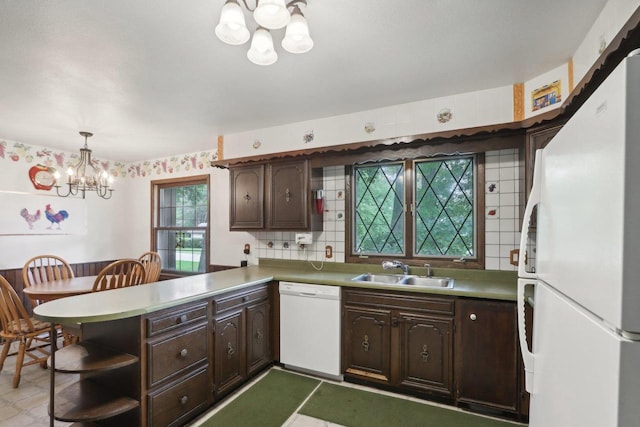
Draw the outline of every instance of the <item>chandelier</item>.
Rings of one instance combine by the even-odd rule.
[[[74,196],[80,194],[84,200],[86,191],[95,191],[98,196],[104,199],[109,199],[113,191],[112,187],[113,179],[106,170],[99,171],[94,164],[91,158],[92,151],[88,148],[87,142],[87,138],[93,136],[93,133],[82,131],[78,133],[85,138],[84,148],[80,148],[80,159],[78,163],[74,168],[70,167],[67,170],[67,185],[66,193],[61,193],[61,185],[57,184],[60,178],[60,174],[57,170],[54,175],[56,182],[55,186],[58,196],[63,197]]]
[[[256,5],[253,9],[248,5],[246,0],[241,0],[248,11],[253,12],[253,17],[257,25],[247,56],[250,61],[258,65],[271,65],[277,61],[278,56],[274,48],[273,41],[270,30],[280,29],[286,26],[285,36],[280,44],[287,51],[294,54],[307,53],[313,46],[313,41],[310,37],[307,22],[299,7],[307,6],[306,0],[292,0],[287,3],[283,0],[256,0]],[[250,37],[250,33],[245,23],[244,13],[237,0],[226,0],[222,10],[219,23],[215,29],[216,36],[224,42],[231,45],[240,45],[246,43]]]

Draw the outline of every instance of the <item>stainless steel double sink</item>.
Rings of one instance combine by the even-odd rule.
[[[424,287],[447,288],[453,288],[454,280],[448,277],[426,277],[414,275],[394,274],[378,274],[364,273],[352,278],[352,281],[390,285],[407,286]]]

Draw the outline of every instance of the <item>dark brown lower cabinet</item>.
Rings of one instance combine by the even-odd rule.
[[[244,365],[245,359],[244,314],[242,309],[239,309],[215,319],[214,326],[214,365],[215,391],[216,397],[222,396],[234,389],[244,380],[246,369]]]
[[[54,375],[71,372],[81,374],[78,382],[55,394],[54,415],[58,420],[75,422],[99,421],[99,425],[112,426],[170,427],[183,425],[212,406],[217,398],[225,396],[255,374],[272,363],[272,320],[270,300],[272,283],[264,283],[143,315],[118,320],[81,324],[82,342],[57,350]]]
[[[390,327],[391,311],[349,305],[345,305],[344,314],[345,323],[344,328],[344,357],[347,375],[364,377],[368,379],[387,384],[391,384],[391,356],[390,347],[391,331]]]
[[[520,392],[520,359],[517,334],[516,302],[460,298],[456,304],[456,340],[455,344],[456,398],[457,403],[494,409],[517,415],[519,410]]]
[[[515,302],[444,296],[417,293],[345,288],[343,300],[343,370],[346,379],[447,401],[473,410],[489,412],[513,418],[527,416],[527,397],[521,388],[522,368],[518,345],[516,307]]]
[[[246,342],[246,363],[247,375],[251,376],[263,368],[273,360],[270,344],[271,340],[270,335],[270,321],[271,319],[270,306],[268,299],[246,307],[246,329],[247,333]]]
[[[146,422],[146,426],[180,426],[213,403],[210,383],[209,340],[207,301],[202,301],[156,312],[143,319],[144,335],[146,336],[144,358],[147,362],[146,383]]]
[[[452,368],[451,363],[453,319],[449,318],[439,318],[415,314],[403,313],[400,318],[401,344],[401,361],[400,382],[401,386],[416,389],[435,391],[447,396],[452,392]]]
[[[428,394],[436,394],[442,397],[450,397],[452,393],[452,380],[453,310],[454,306],[452,298],[402,292],[394,292],[346,289],[344,294],[343,357],[343,366],[346,377]]]
[[[267,365],[272,361],[270,330],[270,310],[268,285],[264,284],[224,294],[213,299],[214,320],[213,324],[214,334],[214,386],[216,399],[223,397],[244,383],[246,379]]]

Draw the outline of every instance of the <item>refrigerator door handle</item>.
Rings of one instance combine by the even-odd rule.
[[[535,354],[529,351],[529,347],[526,334],[525,309],[525,292],[527,286],[535,287],[536,283],[533,281],[525,279],[518,279],[517,299],[518,321],[518,326],[519,342],[525,370],[525,385],[526,391],[532,394],[534,393],[534,380]]]
[[[534,168],[532,187],[523,217],[523,222],[521,230],[519,253],[518,274],[519,277],[535,279],[537,278],[536,273],[526,271],[525,267],[525,262],[528,257],[526,255],[528,232],[531,218],[533,212],[533,208],[539,204],[541,197],[540,186],[542,163],[542,149],[536,151],[536,158]]]

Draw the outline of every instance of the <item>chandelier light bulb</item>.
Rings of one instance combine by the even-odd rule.
[[[279,29],[284,27],[288,24],[291,17],[288,11],[284,0],[258,0],[258,4],[254,11],[253,15],[256,22],[259,25],[268,29]]]
[[[312,49],[313,45],[313,40],[310,38],[308,24],[298,5],[295,6],[291,14],[291,20],[287,26],[285,36],[281,43],[283,48],[288,52],[296,54],[305,53]]]
[[[237,0],[227,0],[222,10],[219,23],[215,29],[215,33],[220,40],[231,45],[238,45],[246,43],[250,37],[250,33],[246,26],[243,12]]]
[[[260,65],[270,65],[276,62],[278,58],[273,45],[273,41],[269,30],[259,27],[255,32],[252,38],[251,47],[247,53],[248,59],[255,64]]]

